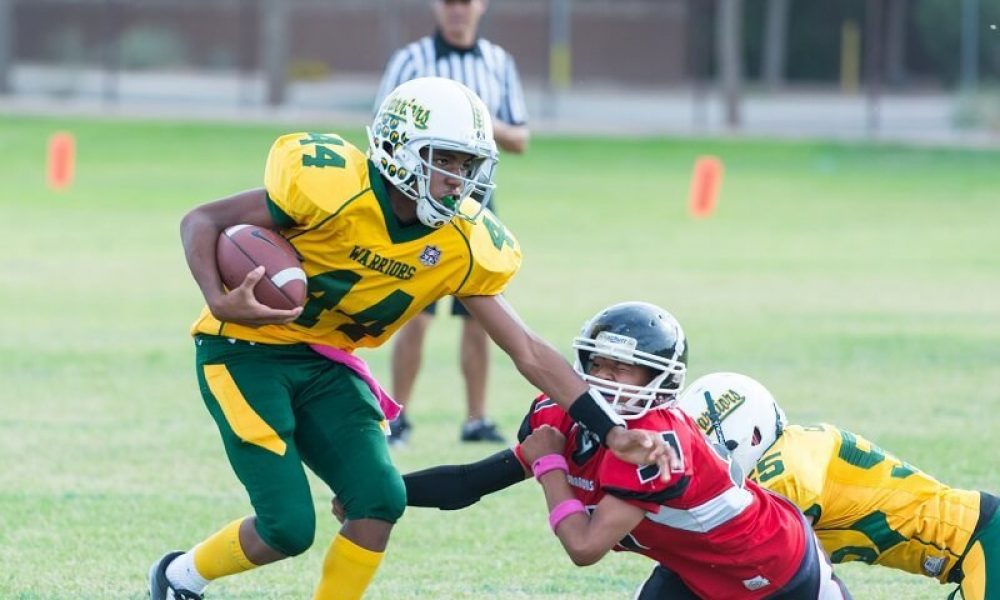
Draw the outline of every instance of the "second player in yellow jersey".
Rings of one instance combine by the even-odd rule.
[[[730,446],[734,456],[750,477],[765,487],[792,500],[810,520],[824,548],[834,563],[860,561],[934,578],[943,583],[960,583],[965,600],[998,598],[1000,582],[1000,518],[997,497],[987,493],[952,488],[885,451],[861,436],[828,424],[813,426],[787,425],[783,412],[767,389],[749,377],[731,373],[713,373],[694,382],[681,398],[681,407],[696,420],[709,437],[719,437]],[[993,569],[992,589],[986,574]]]
[[[761,458],[750,476],[767,488],[793,499],[811,519],[824,548],[835,563],[858,560],[933,577],[945,582],[950,571],[967,547],[979,518],[980,492],[953,489],[882,450],[861,436],[826,424],[815,426],[788,426]]]

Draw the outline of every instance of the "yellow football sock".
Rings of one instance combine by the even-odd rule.
[[[195,547],[194,552],[194,563],[201,576],[208,580],[212,580],[252,569],[258,566],[251,562],[242,549],[239,539],[239,533],[240,527],[245,518],[230,523]]]
[[[322,577],[315,591],[314,600],[356,600],[361,598],[374,575],[385,553],[366,549],[338,534],[330,545],[324,561]]]

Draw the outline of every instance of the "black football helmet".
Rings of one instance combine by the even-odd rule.
[[[641,302],[623,302],[605,308],[584,324],[580,335],[573,342],[576,358],[574,368],[593,388],[600,392],[618,414],[627,419],[639,418],[654,407],[672,405],[684,384],[688,348],[686,338],[678,321],[668,312],[652,304]],[[644,386],[627,385],[588,375],[590,363],[594,356],[601,356],[613,360],[642,366],[652,369],[656,375]]]

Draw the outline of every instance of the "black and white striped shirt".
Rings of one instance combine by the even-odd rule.
[[[479,37],[471,48],[458,48],[445,41],[439,32],[413,42],[396,51],[387,64],[375,101],[375,112],[390,92],[400,84],[419,77],[434,76],[449,78],[460,82],[476,92],[491,111],[495,119],[511,125],[521,125],[527,123],[527,113],[521,84],[514,60],[503,48]]]

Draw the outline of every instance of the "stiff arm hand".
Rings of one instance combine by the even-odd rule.
[[[662,437],[655,432],[640,429],[630,430],[620,426],[611,428],[606,438],[606,446],[623,461],[639,465],[650,464],[657,464],[660,469],[660,478],[667,482],[671,476],[671,472],[683,469],[683,464],[674,449],[666,443]]]

